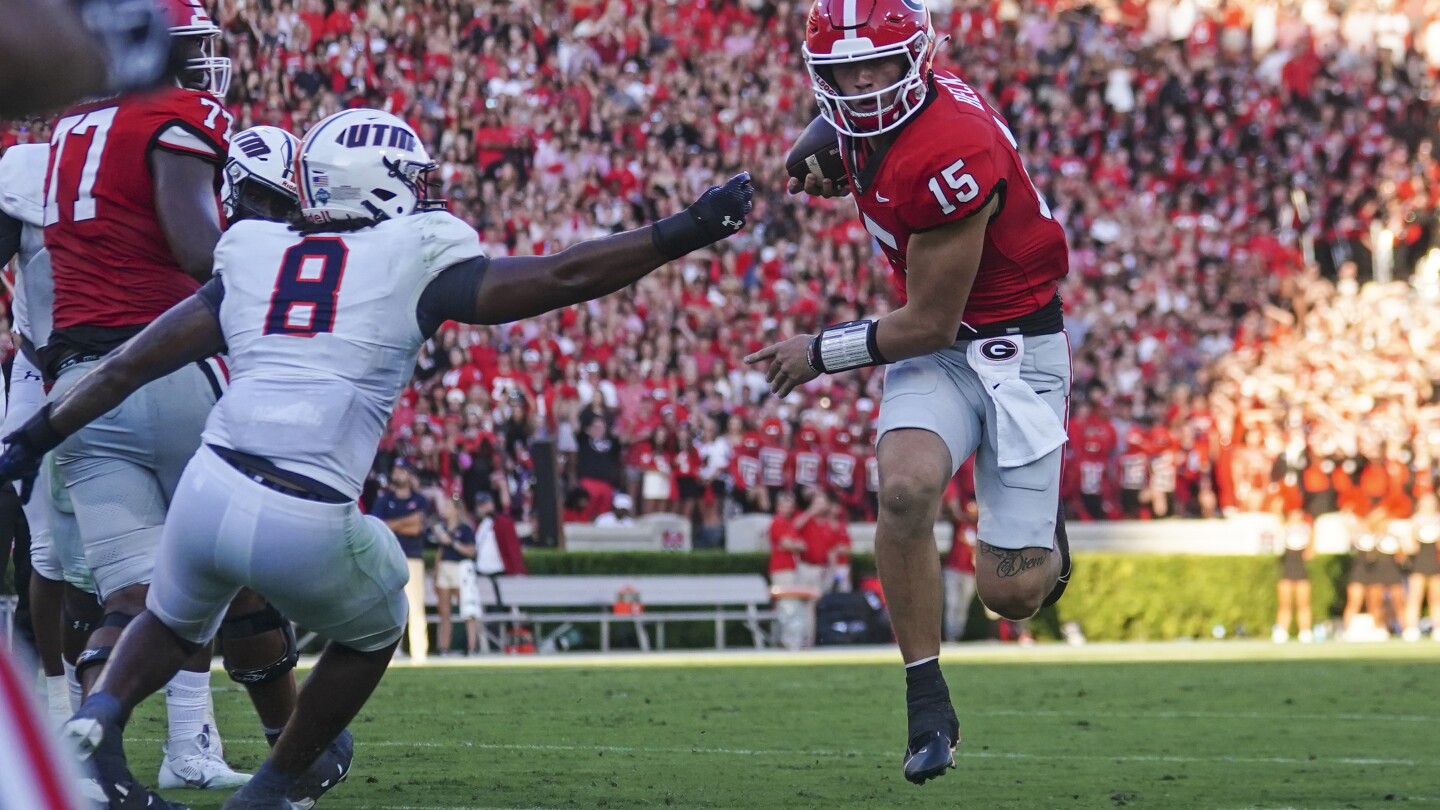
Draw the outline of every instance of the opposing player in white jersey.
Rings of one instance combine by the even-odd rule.
[[[22,501],[31,536],[30,557],[32,567],[28,595],[38,657],[46,678],[48,710],[58,727],[79,704],[79,685],[73,667],[91,627],[102,615],[84,559],[75,520],[62,493],[58,506],[51,493],[54,477],[46,468]],[[37,354],[48,342],[52,321],[53,290],[48,253],[44,250],[43,223],[44,182],[49,153],[48,143],[13,145],[0,156],[0,267],[16,256],[18,265],[12,311],[12,327],[18,351],[13,362],[3,436],[20,427],[45,402],[45,387]]]
[[[231,225],[248,218],[278,222],[292,222],[299,218],[298,191],[294,173],[294,159],[300,144],[299,139],[285,129],[263,125],[244,130],[232,138],[223,170],[220,196],[226,221]]]
[[[307,680],[294,716],[254,779],[228,801],[226,808],[281,808],[296,779],[359,711],[387,667],[406,621],[406,564],[392,533],[380,520],[360,514],[356,500],[394,403],[411,374],[419,347],[446,319],[487,325],[514,321],[619,291],[661,265],[737,233],[749,211],[753,190],[747,173],[707,191],[691,207],[650,226],[578,244],[552,256],[484,258],[476,232],[425,196],[426,177],[435,166],[411,127],[393,116],[375,110],[347,110],[323,120],[306,135],[297,163],[305,225],[297,231],[269,222],[241,222],[225,233],[215,253],[216,280],[168,312],[15,434],[0,464],[0,479],[25,474],[45,451],[141,386],[197,357],[228,347],[232,385],[210,414],[201,448],[186,469],[166,524],[146,611],[127,628],[95,690],[66,730],[98,756],[123,757],[117,740],[131,709],[216,630],[227,601],[240,587],[251,586],[296,621],[332,640]]]

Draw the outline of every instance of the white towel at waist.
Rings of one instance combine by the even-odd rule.
[[[1056,412],[1019,377],[1024,353],[1024,340],[1021,335],[971,341],[967,349],[967,360],[976,372],[986,393],[994,401],[997,417],[998,465],[1003,468],[1019,467],[1040,459],[1066,442],[1067,434]]]

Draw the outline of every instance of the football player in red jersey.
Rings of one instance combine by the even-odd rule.
[[[177,86],[89,102],[64,113],[52,134],[45,198],[45,243],[51,258],[54,284],[53,332],[40,360],[53,397],[60,397],[102,358],[194,291],[211,275],[213,250],[222,229],[217,192],[228,150],[232,117],[221,102],[229,81],[229,60],[211,55],[220,31],[197,0],[164,0],[170,34],[187,58]],[[188,366],[146,387],[136,399],[69,439],[55,451],[55,467],[73,503],[86,556],[105,614],[77,662],[77,674],[89,690],[127,623],[143,611],[166,510],[185,465],[198,447],[205,418],[219,395],[225,372],[217,359]],[[220,636],[231,676],[246,683],[267,730],[282,728],[294,707],[294,649],[287,622],[254,593],[242,591]],[[199,651],[167,690],[172,735],[158,780],[161,787],[236,787],[248,778],[224,766],[209,709],[209,648]],[[98,780],[115,807],[147,793],[107,778],[97,757]]]
[[[1070,573],[1059,494],[1071,361],[1056,284],[1069,272],[1065,235],[1029,178],[1007,123],[960,77],[932,66],[937,40],[922,0],[815,0],[807,21],[803,52],[822,114],[838,132],[849,188],[815,176],[790,182],[790,193],[853,193],[862,222],[890,261],[900,306],[878,320],[855,320],[769,346],[745,358],[748,363],[766,363],[771,391],[783,397],[820,374],[889,363],[879,421],[880,506],[876,538],[877,562],[907,672],[909,728],[904,774],[920,784],[953,766],[959,727],[938,662],[941,633],[941,580],[932,527],[948,479],[974,451],[979,509],[977,593],[989,608],[1012,620],[1024,620],[1059,598]]]

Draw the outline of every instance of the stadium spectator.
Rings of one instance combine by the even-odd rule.
[[[466,627],[467,653],[476,652],[476,616],[466,616],[466,596],[476,588],[473,580],[476,575],[475,560],[477,552],[476,535],[467,511],[461,503],[437,501],[437,510],[443,521],[430,526],[432,537],[439,548],[434,584],[437,597],[438,626],[437,631],[437,655],[444,657],[449,654],[453,634],[452,611],[457,602]]]
[[[624,493],[616,493],[613,497],[610,510],[602,513],[595,518],[594,524],[598,526],[612,527],[623,526],[635,526],[635,519],[633,515],[633,501],[630,496]]]
[[[1418,496],[1415,514],[1411,517],[1411,533],[1407,551],[1411,564],[1408,583],[1406,613],[1403,635],[1406,640],[1419,640],[1422,631],[1420,625],[1422,607],[1428,603],[1432,638],[1440,639],[1440,504],[1432,488]]]
[[[371,507],[370,514],[383,521],[394,533],[406,557],[409,568],[409,577],[405,590],[409,606],[409,615],[407,635],[409,656],[413,662],[423,662],[428,656],[428,631],[425,606],[426,573],[423,556],[426,527],[433,513],[431,502],[418,491],[416,477],[408,463],[400,459],[393,465],[387,486],[380,491]]]
[[[1271,639],[1280,642],[1289,641],[1292,619],[1298,631],[1298,639],[1303,643],[1314,641],[1311,603],[1311,583],[1305,563],[1314,556],[1314,532],[1309,519],[1303,510],[1297,507],[1286,513],[1280,532],[1280,575],[1277,582],[1277,615]]]

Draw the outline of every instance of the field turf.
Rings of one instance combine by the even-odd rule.
[[[476,808],[1165,808],[1355,808],[1440,807],[1440,643],[1420,644],[1279,646],[1255,642],[1015,648],[978,645],[947,649],[943,660],[966,737],[955,772],[919,788],[899,774],[903,736],[903,679],[893,649],[817,655],[625,657],[491,657],[492,664],[394,668],[354,727],[358,756],[353,773],[318,807],[417,810]],[[264,749],[243,693],[217,674],[217,706],[231,764],[253,770]],[[129,748],[141,779],[154,781],[163,726],[161,702],[152,698],[131,723]],[[218,808],[224,795],[197,791],[169,791],[195,808]]]

